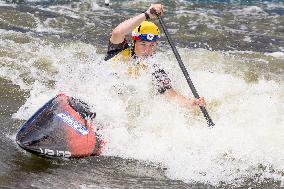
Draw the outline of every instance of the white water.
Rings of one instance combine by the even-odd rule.
[[[213,129],[207,128],[203,117],[198,111],[193,113],[165,100],[162,95],[157,95],[155,88],[151,83],[150,73],[145,72],[138,80],[130,79],[124,74],[124,66],[116,67],[119,79],[112,75],[113,66],[111,62],[102,61],[103,55],[97,54],[94,46],[81,43],[71,43],[59,46],[54,46],[44,42],[33,39],[28,43],[14,45],[13,41],[1,39],[1,48],[11,52],[9,56],[1,57],[0,75],[19,85],[24,89],[30,90],[30,96],[25,103],[13,117],[19,119],[27,119],[48,100],[57,94],[63,92],[86,101],[97,114],[96,122],[104,126],[103,134],[107,141],[106,149],[103,155],[137,159],[148,162],[154,162],[167,168],[166,174],[169,178],[182,180],[186,182],[197,182],[217,184],[221,181],[237,185],[242,179],[252,177],[257,173],[262,173],[261,178],[266,177],[280,179],[280,172],[284,172],[284,154],[282,150],[284,146],[284,117],[284,91],[283,86],[275,81],[260,80],[254,83],[248,83],[241,77],[233,74],[233,69],[238,69],[238,57],[229,56],[219,52],[212,52],[200,49],[193,50],[189,49],[180,49],[185,65],[193,70],[189,73],[199,93],[208,100],[208,111],[216,125]],[[158,54],[148,63],[160,62],[169,73],[175,88],[186,96],[192,97],[189,89],[171,51],[164,54]],[[35,81],[26,83],[21,76],[24,73]],[[39,61],[45,62],[44,70],[36,66]],[[53,80],[56,84],[53,86],[46,84],[48,80]],[[231,66],[231,73],[226,66],[229,62]],[[262,169],[258,169],[260,164],[267,167]],[[276,172],[271,172],[269,168],[273,168]],[[13,57],[13,53],[18,55]]]

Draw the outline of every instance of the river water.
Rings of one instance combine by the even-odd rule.
[[[0,188],[190,188],[280,188],[284,186],[284,83],[284,2],[280,0],[268,1],[245,1],[241,0],[215,1],[162,1],[165,7],[164,20],[187,68],[198,92],[208,100],[207,109],[216,125],[213,129],[206,128],[206,122],[199,111],[190,112],[164,99],[163,95],[157,95],[149,74],[146,70],[138,79],[129,79],[124,73],[124,65],[115,68],[120,77],[113,77],[113,63],[103,61],[112,28],[124,20],[145,10],[153,1],[111,1],[110,7],[105,6],[103,1],[56,1],[38,0],[20,1],[0,1],[0,107]],[[61,92],[79,98],[88,103],[97,114],[95,124],[103,127],[102,133],[107,143],[103,156],[78,159],[46,159],[31,154],[19,148],[15,142],[15,136],[22,123],[26,120],[40,107],[51,98]],[[149,59],[149,64],[158,63],[169,73],[174,89],[191,98],[193,97],[163,33],[157,54]]]

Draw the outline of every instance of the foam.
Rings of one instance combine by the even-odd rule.
[[[274,52],[272,53],[265,53],[265,55],[270,56],[272,56],[276,58],[283,59],[284,59],[284,52]]]
[[[208,111],[216,125],[213,129],[207,128],[205,120],[198,110],[193,113],[168,101],[161,95],[156,94],[156,88],[152,85],[150,74],[146,72],[137,80],[131,80],[125,74],[125,69],[123,65],[117,67],[115,62],[103,62],[103,55],[96,53],[96,47],[78,42],[63,43],[59,46],[37,39],[31,38],[31,42],[18,44],[10,40],[0,39],[1,49],[7,50],[10,54],[0,59],[3,64],[0,69],[0,75],[12,81],[22,88],[30,91],[30,96],[22,107],[14,114],[13,118],[26,120],[39,108],[51,98],[62,92],[81,99],[89,104],[97,114],[95,122],[105,127],[102,134],[108,142],[103,155],[137,159],[143,161],[154,162],[166,168],[165,174],[170,178],[190,182],[199,182],[217,185],[222,181],[236,185],[240,184],[245,178],[252,178],[258,173],[265,177],[283,180],[280,172],[284,171],[283,147],[284,125],[283,87],[277,81],[260,79],[256,82],[248,83],[240,76],[233,73],[240,68],[241,58],[229,55],[233,51],[226,53],[208,51],[203,49],[179,49],[187,68],[190,68],[190,75],[200,95],[205,97],[208,102]],[[168,71],[173,83],[174,88],[191,99],[192,95],[171,51],[156,54],[148,63],[159,62]],[[63,7],[48,7],[54,11],[58,8],[62,8],[62,14],[75,14]],[[269,56],[282,57],[282,52],[265,54]],[[253,12],[262,11],[254,7],[247,11]],[[38,61],[46,64],[44,68],[37,66]],[[256,54],[251,51],[237,52],[245,54]],[[6,30],[0,30],[1,34],[6,35]],[[113,68],[119,76],[113,75]],[[268,168],[259,169],[260,165]],[[275,172],[270,171],[269,167],[273,168]],[[25,82],[28,77],[31,81]],[[18,34],[14,32],[8,34]]]
[[[268,12],[267,14],[261,7],[255,6],[248,6],[246,7],[245,7],[241,9],[230,10],[229,12],[230,12],[237,16],[245,16],[249,15],[258,16],[268,16]]]
[[[0,1],[0,6],[7,6],[12,7],[16,7],[16,5],[12,4],[8,4],[8,3],[4,1]]]
[[[200,94],[208,100],[208,111],[216,125],[213,129],[207,128],[205,120],[201,114],[193,114],[173,103],[169,102],[160,95],[156,96],[155,91],[151,83],[151,78],[145,73],[139,80],[130,80],[124,73],[123,65],[114,69],[118,73],[119,79],[112,75],[113,62],[102,62],[102,56],[97,54],[92,46],[78,43],[62,46],[58,48],[43,46],[36,52],[36,56],[46,56],[56,64],[57,74],[55,78],[55,86],[50,88],[40,81],[34,82],[30,90],[30,96],[25,103],[13,117],[21,119],[26,119],[49,99],[61,92],[80,98],[88,103],[97,114],[96,122],[104,126],[103,134],[107,141],[107,145],[104,155],[135,159],[157,163],[167,168],[166,174],[169,178],[182,180],[186,182],[197,182],[217,184],[221,181],[228,183],[238,184],[242,182],[243,178],[252,177],[261,171],[265,177],[280,179],[281,175],[276,172],[272,173],[267,169],[258,171],[258,165],[271,166],[278,171],[284,171],[283,162],[283,129],[284,121],[282,117],[284,111],[284,107],[280,106],[283,90],[276,81],[261,80],[257,83],[246,83],[242,78],[223,72],[220,66],[214,74],[198,68],[203,64],[210,64],[201,57],[207,56],[211,61],[214,53],[219,56],[218,52],[210,52],[205,50],[192,52],[191,60],[184,62],[187,66],[193,68],[190,72],[194,83]],[[151,60],[156,63],[162,56],[164,59],[163,66],[169,70],[175,88],[187,96],[192,97],[185,81],[172,55],[166,57],[162,54],[158,55]],[[86,55],[84,59],[74,56],[78,51]],[[182,50],[182,56],[186,56]],[[117,94],[118,88],[121,94]]]

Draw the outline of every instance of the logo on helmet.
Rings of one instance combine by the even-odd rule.
[[[150,33],[148,34],[147,35],[147,39],[150,41],[152,41],[155,35],[154,35]]]

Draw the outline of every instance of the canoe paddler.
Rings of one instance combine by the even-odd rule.
[[[139,76],[139,71],[142,69],[146,69],[148,67],[134,60],[141,59],[145,59],[149,57],[155,53],[160,37],[160,31],[156,24],[149,21],[157,18],[155,14],[151,14],[155,11],[155,12],[162,16],[164,12],[163,6],[160,4],[151,4],[147,11],[122,22],[117,27],[113,29],[109,42],[107,54],[105,58],[106,61],[110,59],[119,62],[128,64],[128,74],[135,77]],[[175,101],[182,106],[189,109],[193,109],[199,106],[205,106],[205,101],[203,97],[201,97],[198,99],[190,99],[182,95],[172,88],[171,81],[166,72],[156,64],[153,64],[154,72],[152,73],[153,79],[158,88],[158,93],[165,95],[165,97],[171,101]],[[132,43],[128,43],[125,36],[129,34],[131,33]],[[137,65],[132,65],[134,61]]]

